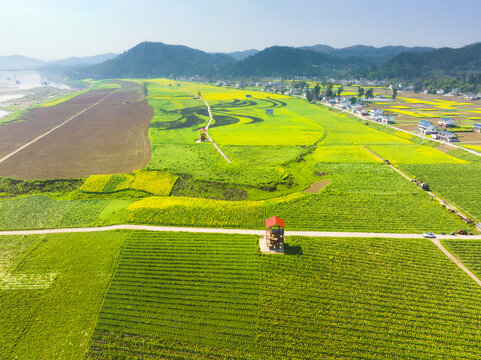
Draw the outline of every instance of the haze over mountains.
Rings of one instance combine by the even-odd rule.
[[[65,59],[49,61],[45,61],[20,55],[0,56],[0,70],[14,70],[37,69],[46,66],[68,66],[91,65],[101,63],[117,56],[119,54],[109,53],[99,55],[83,57],[72,57]]]
[[[260,51],[254,49],[229,53],[210,53],[180,45],[169,45],[159,42],[143,42],[119,55],[113,54],[105,54],[91,57],[73,58],[50,62],[18,56],[0,57],[0,69],[46,68],[52,71],[63,71],[74,77],[112,78],[117,77],[143,77],[190,76],[197,75],[211,77],[216,77],[309,76],[349,77],[358,76],[377,78],[406,79],[406,80],[430,77],[442,78],[449,77],[462,77],[481,71],[481,42],[457,49],[445,48],[390,46],[377,48],[372,46],[358,45],[338,49],[325,45],[306,46],[298,48],[283,46],[273,46]]]

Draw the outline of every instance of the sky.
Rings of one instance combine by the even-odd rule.
[[[210,52],[229,52],[254,48],[259,49],[274,45],[297,46],[325,44],[338,48],[358,44],[377,46],[394,45],[443,47],[458,47],[481,41],[481,0],[341,0],[112,0],[0,0],[0,56],[18,54],[48,60],[58,59],[74,56],[90,56],[109,52],[120,53],[143,41],[158,41],[168,44],[179,44]]]

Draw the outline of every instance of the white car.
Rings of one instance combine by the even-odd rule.
[[[423,233],[423,237],[426,238],[436,238],[436,235],[434,233],[430,232],[425,232],[427,233]]]

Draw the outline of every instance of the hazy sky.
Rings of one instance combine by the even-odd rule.
[[[391,45],[457,47],[481,41],[481,0],[475,0],[248,0],[31,0],[0,0],[0,56],[18,54],[45,59],[57,59],[72,56],[85,56],[111,52],[121,52],[145,40],[184,45],[207,51],[221,51],[226,52],[255,48],[260,49],[274,45],[302,46],[322,43],[337,47],[359,44],[378,46]]]

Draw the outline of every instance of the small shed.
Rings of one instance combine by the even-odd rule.
[[[249,94],[246,94],[246,98],[251,98],[253,97]]]
[[[265,114],[273,115],[274,111],[273,113],[273,109],[265,109]]]
[[[481,133],[481,124],[473,124],[473,131],[475,131]]]
[[[266,219],[266,246],[271,250],[283,250],[284,244],[284,233],[285,225],[284,220],[276,216]]]

